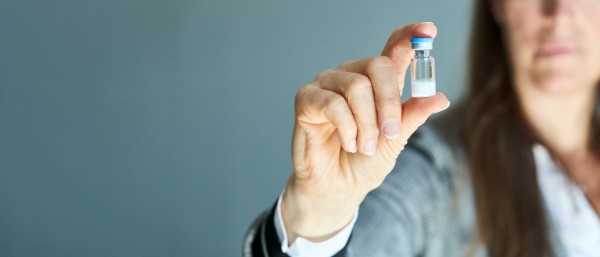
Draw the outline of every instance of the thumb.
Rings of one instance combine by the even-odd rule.
[[[409,24],[394,31],[389,38],[381,54],[381,55],[386,56],[393,60],[397,67],[399,72],[404,73],[410,63],[411,56],[414,56],[414,50],[412,49],[410,39],[413,37],[422,37],[435,38],[437,34],[437,28],[432,22],[424,22],[418,23]]]

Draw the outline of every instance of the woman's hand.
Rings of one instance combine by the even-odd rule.
[[[450,103],[442,93],[426,98],[412,98],[402,104],[401,95],[406,70],[414,53],[410,41],[410,37],[436,37],[436,27],[431,23],[409,24],[393,32],[380,56],[344,63],[336,70],[322,71],[313,82],[297,91],[295,106],[296,118],[292,146],[294,171],[289,180],[282,202],[283,218],[290,243],[300,236],[316,241],[328,239],[348,224],[367,193],[379,186],[396,164],[396,160],[411,135],[431,115],[448,107]]]

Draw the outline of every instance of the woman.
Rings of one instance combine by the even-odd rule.
[[[409,41],[411,37],[436,37],[436,27],[430,23],[412,24],[399,29],[392,34],[380,56],[344,63],[338,69],[320,73],[315,80],[298,91],[292,155],[295,169],[279,201],[255,221],[245,238],[244,253],[248,256],[312,256],[327,255],[348,256],[600,256],[600,118],[597,87],[600,74],[600,0],[481,0],[476,3],[471,52],[470,86],[466,100],[437,120],[421,126],[430,115],[446,108],[450,104],[443,94],[401,102],[400,94],[406,69],[412,55]]]

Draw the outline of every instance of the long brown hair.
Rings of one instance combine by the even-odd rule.
[[[469,166],[475,195],[477,235],[487,248],[489,255],[495,257],[520,257],[553,256],[549,236],[549,229],[535,170],[532,148],[537,139],[522,114],[512,82],[509,57],[503,42],[502,29],[493,17],[490,0],[480,0],[476,2],[472,31],[469,82],[470,86],[465,101],[465,117],[462,129],[462,137],[465,144],[469,162]]]

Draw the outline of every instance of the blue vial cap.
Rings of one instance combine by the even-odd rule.
[[[433,48],[433,38],[411,38],[411,41],[412,49],[417,50],[428,50]]]
[[[431,42],[431,43],[433,42],[433,38],[411,38],[411,43],[420,43]]]

